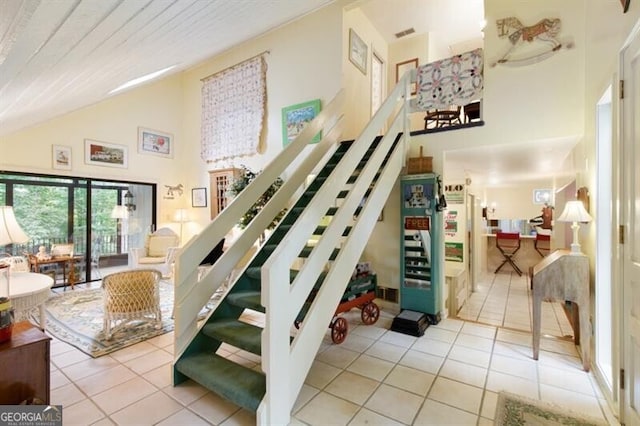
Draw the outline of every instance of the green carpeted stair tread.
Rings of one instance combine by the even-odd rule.
[[[258,371],[244,367],[215,354],[197,353],[180,359],[175,365],[178,371],[210,390],[215,392],[233,403],[246,409],[251,412],[256,412],[266,392],[266,378],[264,374]]]
[[[227,318],[212,320],[202,327],[202,332],[206,335],[219,341],[224,342],[257,355],[261,355],[261,335],[263,328],[243,322],[236,319]]]
[[[261,266],[255,266],[251,267],[246,268],[246,275],[250,278],[260,280],[261,278]],[[291,268],[290,273],[290,278],[291,280],[297,275],[298,271]]]
[[[302,258],[306,258],[309,257],[314,247],[315,246],[305,246],[299,254],[298,257]],[[335,260],[340,250],[336,248],[331,254],[329,258],[329,260]]]
[[[235,306],[243,308],[250,309],[260,312],[265,313],[265,308],[261,304],[261,291],[237,291],[227,295],[226,298],[227,302]]]

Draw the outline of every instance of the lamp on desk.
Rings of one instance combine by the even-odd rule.
[[[573,241],[571,245],[571,254],[577,255],[581,253],[581,248],[578,234],[579,226],[578,222],[582,222],[589,223],[592,219],[588,212],[585,209],[582,201],[575,200],[573,201],[568,201],[565,206],[564,210],[557,220],[561,222],[572,222],[573,237]]]
[[[0,206],[0,246],[16,243],[26,243],[29,239],[20,226],[17,221],[12,206]]]

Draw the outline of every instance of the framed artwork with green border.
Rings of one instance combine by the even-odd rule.
[[[313,120],[319,113],[321,109],[321,102],[319,98],[311,101],[289,106],[282,109],[282,126],[283,146],[286,146],[294,140],[302,131],[307,123]],[[318,143],[321,139],[321,132],[317,132],[319,133],[312,139],[310,143]]]

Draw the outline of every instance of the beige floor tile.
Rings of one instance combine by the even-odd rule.
[[[453,343],[456,338],[458,333],[453,331],[435,327],[428,327],[425,331],[424,336],[428,338],[438,340],[449,343]]]
[[[383,342],[388,343],[406,348],[410,347],[414,344],[417,339],[416,337],[401,333],[389,330],[378,339],[379,342]]]
[[[355,415],[360,408],[358,405],[352,403],[323,392],[321,392],[312,399],[312,400],[296,413],[295,417],[309,425],[346,425]]]
[[[103,418],[103,419],[91,424],[91,426],[115,426],[115,424],[111,419],[107,418]]]
[[[448,358],[444,363],[439,373],[440,376],[478,387],[483,388],[485,384],[487,375],[487,368],[480,367],[457,361]]]
[[[553,339],[542,338],[540,341],[540,346],[541,350],[544,350],[572,356],[577,356],[578,354],[577,348],[572,341],[565,340]]]
[[[67,343],[54,338],[50,343],[50,355],[52,358],[64,353],[78,350],[71,345]]]
[[[172,384],[173,367],[170,363],[161,366],[142,374],[142,377],[154,385],[159,389],[162,389]]]
[[[320,392],[320,390],[310,386],[304,383],[299,393],[291,413],[295,413],[307,403],[316,395]]]
[[[86,399],[86,395],[82,393],[80,389],[73,383],[70,383],[54,389],[50,390],[50,400],[51,405],[61,405],[64,407],[74,404]]]
[[[498,393],[502,391],[510,392],[518,395],[522,395],[534,399],[538,399],[538,386],[537,382],[531,381],[511,375],[489,370],[486,389]]]
[[[442,341],[430,338],[423,336],[414,343],[410,349],[415,350],[422,352],[427,353],[441,357],[446,357],[452,347],[452,343]]]
[[[66,376],[73,380],[77,380],[112,368],[119,364],[117,361],[109,356],[104,356],[97,358],[90,358],[63,368],[62,369]]]
[[[158,349],[157,347],[145,341],[133,345],[125,348],[115,352],[110,355],[120,362],[124,363],[128,361],[139,357],[145,355]]]
[[[485,390],[483,398],[481,410],[480,415],[483,418],[494,420],[497,407],[498,394],[487,390]]]
[[[176,386],[171,385],[171,384],[163,388],[163,392],[165,393],[183,405],[187,406],[193,402],[199,399],[209,391],[199,384],[191,380],[184,381]]]
[[[348,334],[346,339],[342,344],[341,342],[341,347],[350,350],[361,353],[370,347],[376,340],[370,338],[357,335]]]
[[[399,346],[392,344],[379,341],[371,346],[365,353],[365,354],[385,360],[397,363],[402,357],[407,350],[407,348],[403,346]]]
[[[240,410],[235,413],[229,418],[220,424],[220,426],[252,426],[256,425],[256,417],[254,413],[249,412],[245,410]]]
[[[400,365],[396,365],[388,376],[385,378],[384,383],[422,396],[426,396],[436,376],[432,374]]]
[[[74,425],[83,426],[94,423],[106,417],[104,413],[90,400],[86,399],[78,403],[68,406],[63,407],[63,420],[65,426],[72,426]]]
[[[436,374],[440,368],[444,360],[444,358],[413,350],[409,350],[398,363],[401,365],[412,368],[427,372],[427,373]]]
[[[124,364],[139,375],[152,370],[165,364],[171,363],[173,360],[173,356],[162,350],[157,349],[146,354],[142,357],[135,358],[124,362]]]
[[[230,417],[240,409],[238,406],[224,399],[213,393],[209,392],[199,399],[191,404],[188,408],[208,422],[216,425],[221,423]]]
[[[578,393],[552,386],[541,384],[540,389],[541,399],[559,406],[565,407],[573,412],[596,418],[601,421],[605,421],[605,416],[598,399],[594,397]]]
[[[427,398],[419,412],[413,424],[423,426],[442,426],[446,425],[465,426],[471,426],[476,425],[478,416],[468,412]]]
[[[234,362],[247,368],[253,368],[257,365],[259,365],[255,362],[250,360],[243,356],[239,355],[239,351],[228,356],[227,359],[228,359]]]
[[[345,371],[336,377],[324,390],[326,392],[359,405],[363,405],[376,389],[380,382],[360,375]]]
[[[375,380],[382,381],[395,365],[393,363],[363,354],[350,365],[347,370]]]
[[[422,397],[394,387],[382,384],[365,404],[365,408],[405,424],[411,423],[423,402],[424,398]]]
[[[333,345],[321,353],[316,356],[316,359],[332,366],[343,369],[353,362],[361,353],[357,352],[343,348],[338,345]]]
[[[150,339],[145,341],[159,348],[162,348],[173,345],[174,341],[174,333],[172,330],[171,332],[159,335]]]
[[[51,371],[50,376],[50,389],[55,389],[57,388],[68,384],[71,383],[69,379],[64,375],[62,371],[56,369],[56,371]]]
[[[207,393],[201,398],[195,401],[187,407],[201,417],[214,424],[220,424],[240,409],[238,406],[212,393]]]
[[[170,398],[165,394],[158,391],[144,398],[121,410],[114,413],[109,417],[118,424],[145,425],[153,425],[173,414],[179,411],[183,408],[180,404]]]
[[[538,381],[537,361],[530,359],[516,359],[498,354],[494,354],[491,361],[490,369],[496,371],[520,377],[529,380],[534,381]]]
[[[309,385],[318,389],[322,389],[336,377],[342,370],[325,363],[318,361],[314,361],[308,374],[304,382]]]
[[[489,339],[481,337],[460,333],[455,341],[454,346],[462,346],[473,349],[488,352],[492,352],[494,342],[493,339]]]
[[[492,326],[488,326],[479,324],[469,323],[462,323],[464,324],[461,329],[459,333],[472,335],[489,339],[493,340],[495,336],[497,328]]]
[[[523,346],[514,344],[496,341],[494,346],[493,355],[499,355],[517,359],[528,360],[532,359],[533,353],[531,344],[527,346]]]
[[[136,377],[111,388],[92,397],[92,400],[104,411],[108,414],[110,414],[123,408],[157,391],[155,387],[140,377]]]
[[[484,368],[488,368],[490,363],[491,353],[461,346],[456,345],[452,347],[447,359],[449,359],[473,365]]]
[[[365,408],[360,409],[360,410],[349,424],[355,426],[369,425],[392,426],[401,426],[402,424],[391,419],[369,410]]]
[[[387,332],[387,329],[379,327],[376,323],[376,326],[358,326],[353,328],[349,330],[349,336],[353,335],[357,335],[363,337],[375,340],[379,339],[383,334]]]
[[[77,386],[89,396],[95,395],[108,389],[128,381],[136,377],[136,374],[129,369],[122,365],[118,365],[114,367],[76,381]]]
[[[451,318],[445,318],[445,319],[441,321],[436,325],[432,327],[440,328],[452,331],[457,333],[461,330],[465,323],[465,322],[457,319]]]
[[[184,408],[156,424],[159,426],[177,426],[181,425],[188,426],[206,426],[211,424],[202,418],[191,411],[185,408]]]
[[[483,393],[483,389],[441,377],[437,377],[428,395],[428,398],[475,414],[479,414]]]
[[[92,358],[90,356],[78,350],[74,350],[51,356],[51,361],[57,368],[61,369],[79,362],[87,360]]]

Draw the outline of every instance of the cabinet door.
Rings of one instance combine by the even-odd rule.
[[[230,201],[227,192],[228,188],[232,181],[240,176],[241,170],[236,168],[229,168],[223,169],[214,170],[209,172],[210,176],[211,210],[211,219],[214,219],[227,205]]]

